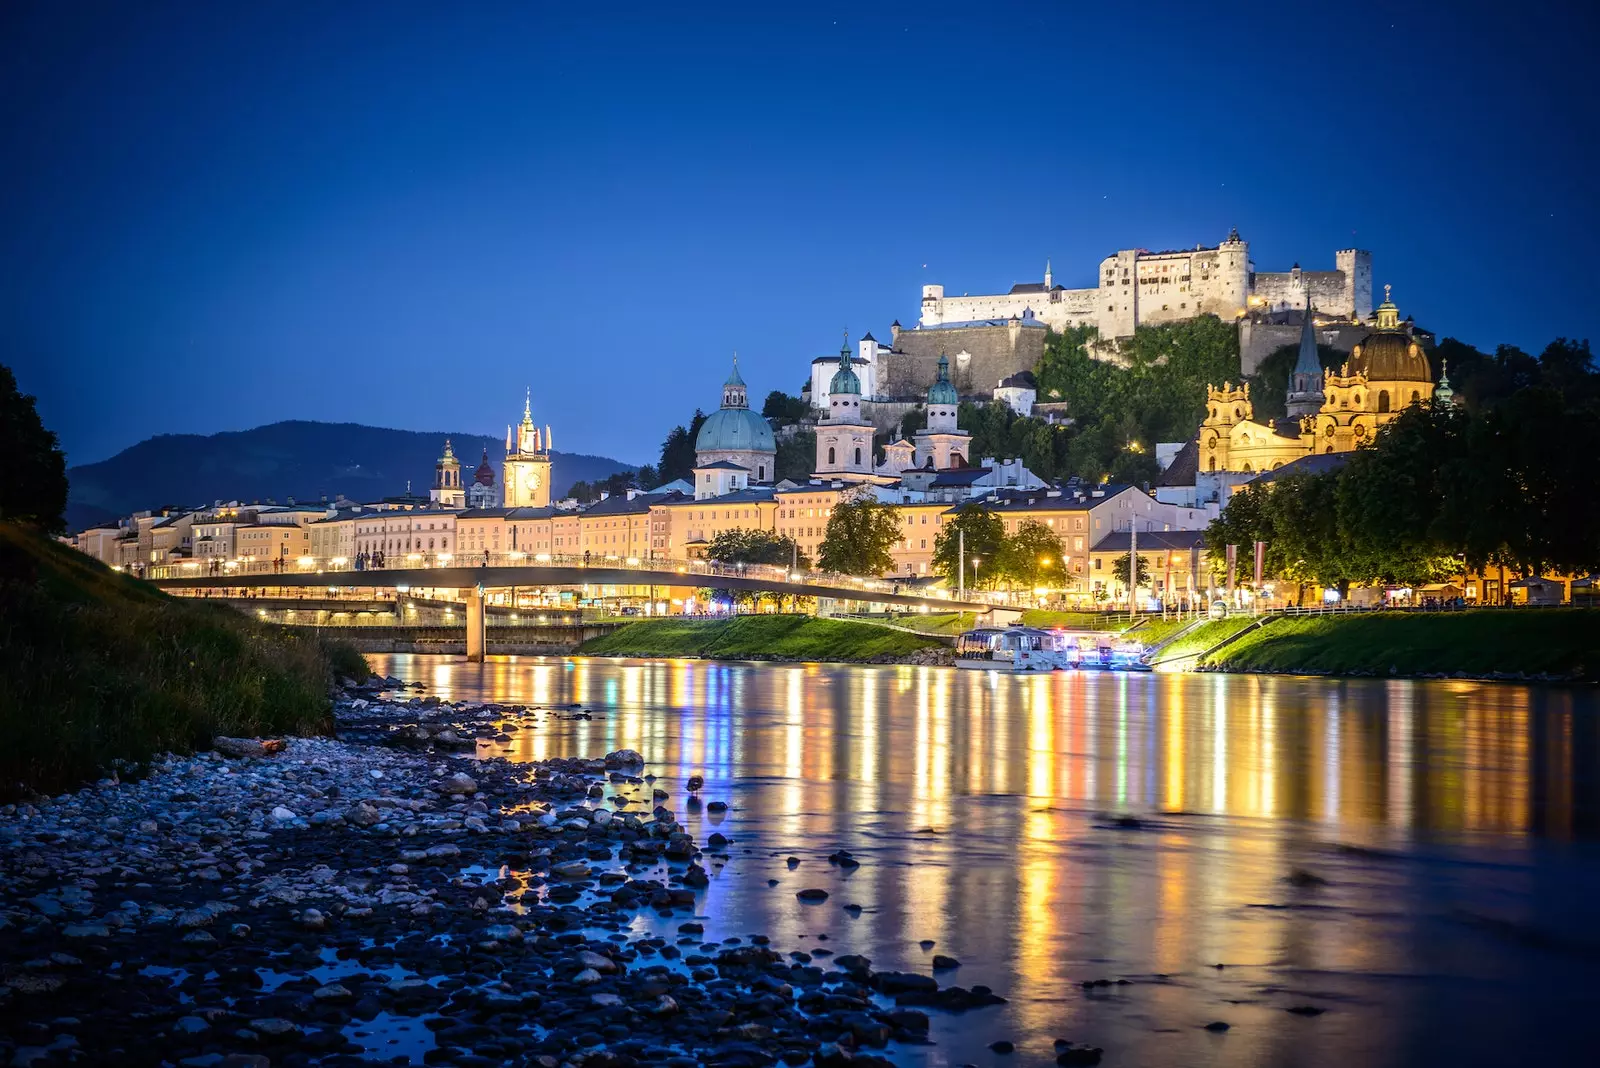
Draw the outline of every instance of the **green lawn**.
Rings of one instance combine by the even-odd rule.
[[[1281,619],[1220,651],[1213,666],[1221,669],[1295,673],[1406,675],[1463,672],[1474,675],[1505,673],[1551,674],[1592,681],[1600,678],[1600,612],[1581,609],[1548,608],[1519,610],[1493,609],[1448,613],[1375,613]]]
[[[1218,643],[1246,628],[1256,621],[1256,616],[1238,615],[1225,619],[1205,622],[1161,651],[1157,659],[1164,661],[1202,653]]]
[[[637,621],[584,643],[577,651],[582,655],[664,657],[685,656],[732,659],[754,656],[823,661],[862,660],[888,656],[905,656],[923,649],[942,647],[943,643],[934,638],[860,622],[814,618],[800,615],[736,616],[726,620],[684,620],[664,619]]]
[[[28,529],[0,521],[0,797],[28,789],[50,792],[99,777],[115,760],[142,761],[157,753],[208,747],[212,736],[326,732],[331,727],[329,685],[336,673],[365,678],[367,665],[355,649],[310,632],[263,624],[219,603],[170,597]]]
[[[1157,645],[1193,622],[1192,617],[1175,618],[1166,620],[1156,617],[1151,619],[1142,626],[1128,634],[1129,638],[1138,640],[1148,646]]]

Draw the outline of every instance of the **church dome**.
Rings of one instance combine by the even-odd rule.
[[[1404,333],[1379,333],[1369,335],[1352,350],[1349,362],[1351,372],[1364,373],[1369,381],[1432,381],[1429,364],[1419,344]]]
[[[695,448],[697,452],[719,451],[742,451],[775,452],[776,446],[770,426],[762,416],[747,408],[728,407],[720,409],[707,417],[697,435]]]
[[[1377,329],[1355,346],[1350,355],[1349,366],[1352,373],[1364,373],[1369,381],[1432,381],[1431,368],[1419,344],[1400,327],[1398,308],[1390,298],[1390,287],[1385,285],[1385,301],[1376,309]]]
[[[474,481],[478,484],[486,486],[492,486],[495,480],[494,469],[490,464],[486,449],[485,448],[480,465],[476,469],[474,475]]]
[[[955,388],[950,382],[948,376],[948,360],[942,353],[938,362],[938,373],[936,381],[929,389],[927,393],[927,405],[938,405],[955,406],[959,404],[959,397]]]
[[[840,361],[838,371],[834,371],[834,377],[827,382],[827,393],[861,393],[861,381],[851,369],[849,361]]]

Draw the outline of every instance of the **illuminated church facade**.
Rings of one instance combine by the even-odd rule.
[[[1255,476],[1309,455],[1348,452],[1371,442],[1378,430],[1410,405],[1424,402],[1436,396],[1450,397],[1448,379],[1443,376],[1436,388],[1424,349],[1401,324],[1398,310],[1385,286],[1385,300],[1377,310],[1377,328],[1353,349],[1344,366],[1324,371],[1317,352],[1313,310],[1307,307],[1297,358],[1286,395],[1288,416],[1270,423],[1255,420],[1248,383],[1207,387],[1207,409],[1197,437],[1197,479],[1217,483],[1225,474]]]

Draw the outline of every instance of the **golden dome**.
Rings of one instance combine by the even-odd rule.
[[[1420,346],[1405,333],[1376,332],[1369,335],[1352,350],[1349,363],[1351,373],[1363,373],[1369,381],[1432,381],[1429,364]]]
[[[1432,381],[1431,368],[1420,346],[1400,326],[1398,308],[1390,298],[1391,286],[1385,285],[1385,300],[1377,310],[1377,330],[1364,338],[1351,352],[1349,366],[1351,373],[1364,373],[1369,381]]]

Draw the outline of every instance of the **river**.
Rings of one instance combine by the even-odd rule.
[[[1111,1065],[1507,1063],[1531,1055],[1550,1064],[1587,1059],[1600,972],[1600,842],[1600,703],[1594,691],[1458,681],[1425,682],[1212,675],[1058,673],[1024,678],[940,668],[501,657],[473,666],[445,656],[372,655],[375,670],[422,683],[441,698],[592,708],[593,720],[547,721],[483,752],[520,761],[637,748],[681,812],[687,776],[704,775],[703,798],[733,805],[724,817],[691,810],[685,820],[700,841],[714,829],[734,839],[731,861],[713,871],[702,909],[708,939],[762,932],[782,951],[818,946],[870,956],[874,967],[928,972],[935,952],[961,960],[941,981],[990,985],[1008,1005],[934,1019],[931,1046],[898,1049],[903,1065],[1052,1064],[1054,1038],[1103,1047]],[[798,903],[794,891],[815,885],[832,895],[821,906]],[[643,914],[638,927],[674,933],[676,924]],[[861,861],[854,871],[828,863],[839,848]],[[990,1053],[994,1040],[1014,1041],[1017,1055]]]

